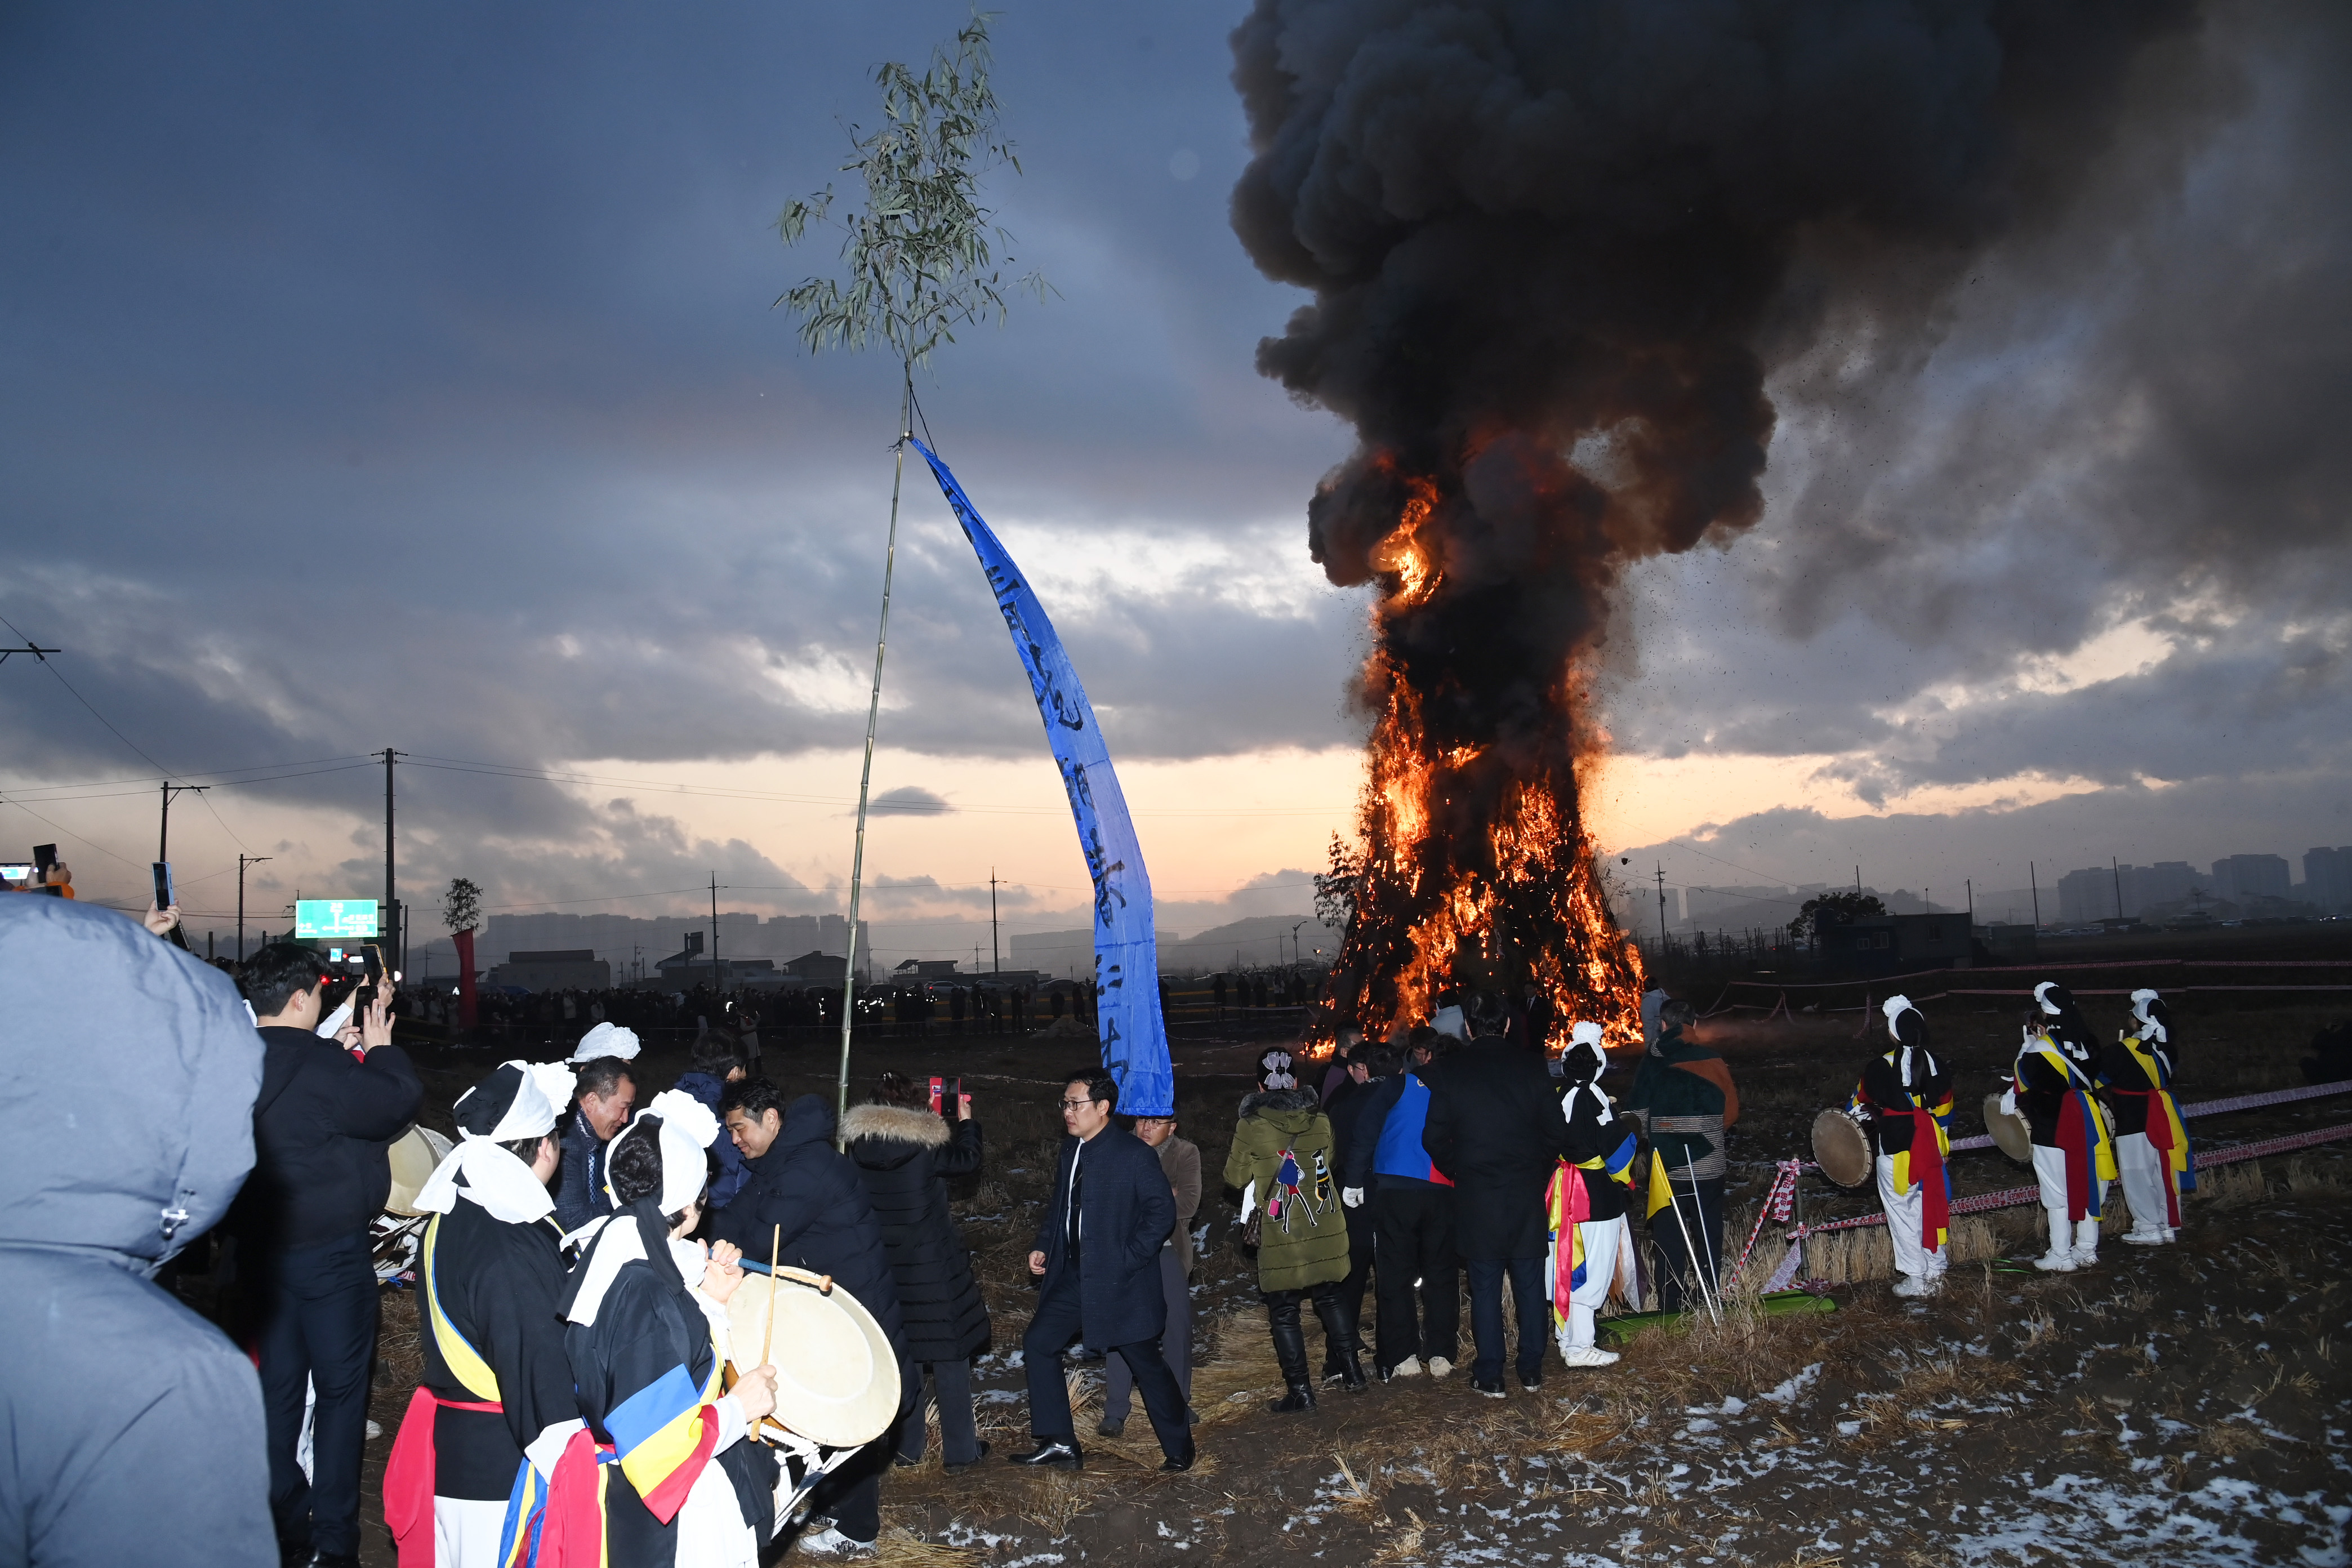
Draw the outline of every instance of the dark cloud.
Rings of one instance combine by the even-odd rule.
[[[918,786],[908,785],[887,790],[872,797],[869,803],[869,811],[877,814],[940,815],[955,809],[945,797],[932,791]]]

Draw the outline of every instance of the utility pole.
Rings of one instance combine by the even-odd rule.
[[[1862,881],[1860,876],[1858,864],[1854,867],[1855,879],[1855,891],[1858,896],[1862,891]]]
[[[2113,879],[2116,902],[2116,916],[2120,921],[2124,916],[2125,912],[2122,908],[2119,874],[2119,858],[2111,855],[2111,876]]]
[[[2041,925],[2038,900],[2038,879],[2035,873],[2034,862],[2029,859],[2029,874],[2034,924],[2038,931]]]
[[[240,853],[238,858],[237,933],[237,959],[240,963],[244,956],[245,914],[245,872],[249,866],[269,860],[274,857],[257,857]]]
[[[714,870],[711,875],[710,889],[711,910],[711,930],[710,951],[714,991],[719,984],[718,914],[716,900],[717,888]]]
[[[999,944],[998,910],[996,889],[999,885],[992,865],[990,879],[992,936],[991,951],[992,960],[991,974],[1001,973],[1001,950]]]
[[[396,899],[394,816],[394,766],[396,758],[404,754],[387,747],[381,754],[384,762],[385,858],[383,903],[384,918],[390,924],[382,938],[396,963],[402,960],[401,912]]]
[[[1655,863],[1655,872],[1661,937],[1660,962],[1664,963],[1666,949],[1667,934],[1666,901],[1664,888],[1664,878],[1662,863]]]
[[[168,816],[171,803],[176,794],[189,792],[205,793],[210,786],[173,785],[165,780],[161,782],[162,800],[161,826],[159,831],[159,847],[156,858],[160,861],[168,861]]]
[[[43,647],[28,640],[24,647],[0,648],[0,664],[4,664],[8,656],[15,653],[25,653],[34,656],[37,662],[46,664],[46,655],[61,651],[55,647]]]
[[[1964,883],[1967,900],[1967,918],[1971,933],[1973,929],[1973,900],[1972,879],[1965,879]]]

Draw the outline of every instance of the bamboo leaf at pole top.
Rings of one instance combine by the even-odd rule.
[[[875,663],[857,805],[843,997],[836,1118],[845,1113],[850,1048],[856,1011],[856,942],[867,808],[885,659],[904,445],[911,432],[912,375],[961,325],[1007,316],[1004,273],[995,257],[1012,239],[978,199],[980,178],[1000,164],[1021,173],[1013,144],[1000,131],[998,101],[990,82],[992,14],[974,9],[950,47],[937,47],[920,77],[905,62],[887,61],[874,72],[885,123],[869,132],[847,127],[855,156],[840,171],[857,174],[866,191],[864,210],[835,222],[833,186],[786,204],[774,225],[784,245],[798,245],[816,227],[839,226],[839,257],[845,278],[814,275],[789,288],[775,302],[800,317],[798,335],[809,353],[886,344],[901,365],[902,392]],[[1034,269],[1010,283],[1043,300],[1052,288]]]

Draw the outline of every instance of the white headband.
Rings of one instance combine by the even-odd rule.
[[[642,1048],[638,1037],[634,1031],[608,1021],[596,1025],[583,1035],[569,1060],[576,1064],[602,1057],[612,1057],[625,1060],[635,1059]]]
[[[1580,1020],[1573,1025],[1570,1033],[1571,1043],[1592,1046],[1597,1048],[1601,1047],[1604,1034],[1602,1026],[1595,1021]]]
[[[520,1070],[521,1077],[513,1097],[492,1130],[485,1134],[461,1130],[460,1142],[435,1170],[417,1194],[416,1205],[423,1212],[450,1213],[460,1194],[480,1205],[495,1217],[508,1224],[528,1224],[552,1213],[555,1205],[546,1186],[522,1160],[501,1145],[511,1142],[543,1136],[554,1129],[562,1106],[570,1103],[572,1074],[561,1064],[534,1064],[517,1060],[501,1065]],[[480,1086],[457,1100],[460,1107]]]
[[[649,1115],[659,1119],[658,1147],[662,1163],[662,1181],[659,1195],[660,1212],[666,1215],[679,1213],[701,1194],[707,1181],[706,1152],[719,1136],[719,1123],[708,1107],[691,1095],[674,1089],[661,1092],[637,1114],[639,1121]],[[605,1161],[605,1191],[616,1205],[620,1202],[611,1187],[612,1159]],[[614,1140],[615,1150],[623,1137],[641,1136],[635,1121]]]

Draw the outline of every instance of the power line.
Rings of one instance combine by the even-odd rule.
[[[83,707],[126,746],[161,773],[168,773],[173,772],[134,743],[100,712],[46,657],[37,661],[61,682]],[[0,625],[7,626],[10,631],[20,637],[26,636],[4,616],[0,616]]]

